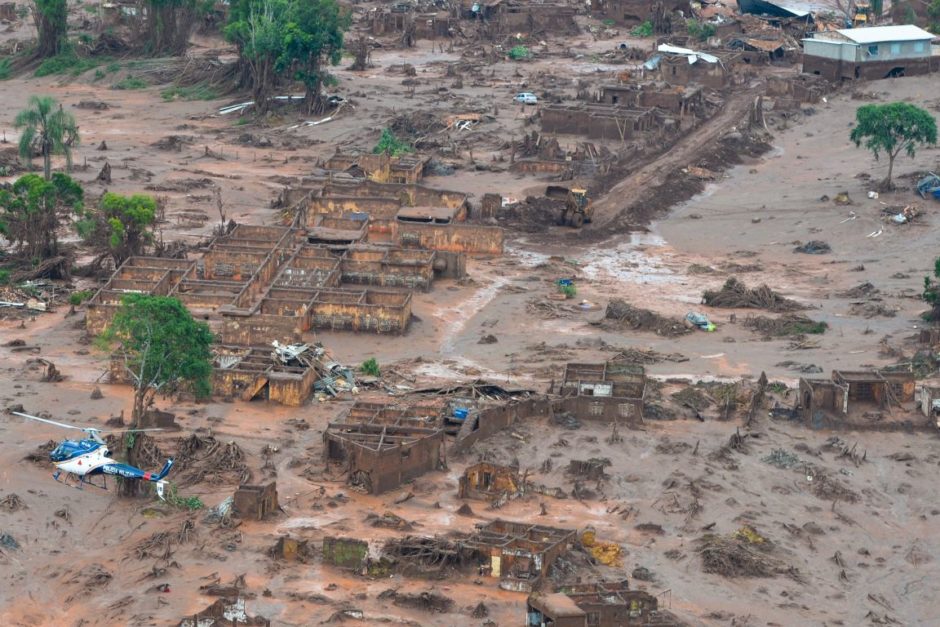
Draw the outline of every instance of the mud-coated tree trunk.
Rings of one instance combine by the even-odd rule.
[[[44,171],[44,177],[46,181],[51,180],[51,160],[52,146],[48,139],[46,139],[44,134],[41,146],[43,159]]]
[[[130,426],[133,429],[139,429],[150,397],[149,388],[136,388]],[[139,456],[140,440],[136,432],[132,434],[125,434],[124,439],[126,463],[132,466],[139,467]],[[120,495],[126,497],[137,497],[140,493],[140,481],[133,479],[121,479]]]
[[[55,56],[62,52],[67,40],[67,5],[66,0],[34,0],[33,15],[38,37],[38,43],[35,53],[38,58],[45,58]]]

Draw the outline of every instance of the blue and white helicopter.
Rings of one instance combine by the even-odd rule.
[[[53,476],[55,480],[80,489],[86,485],[107,489],[106,475],[114,475],[129,479],[137,479],[156,483],[157,496],[163,500],[165,484],[164,480],[173,465],[173,459],[168,459],[159,473],[148,472],[127,464],[120,463],[109,457],[110,452],[101,436],[101,433],[126,432],[161,431],[163,429],[121,429],[113,431],[102,431],[93,427],[78,427],[19,412],[10,412],[18,416],[64,428],[78,430],[87,433],[89,437],[77,441],[64,440],[50,452],[50,459],[57,469]],[[93,482],[96,476],[102,476],[102,484]],[[70,480],[77,481],[77,485],[70,484]]]

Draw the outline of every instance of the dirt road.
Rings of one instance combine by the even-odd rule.
[[[762,83],[755,83],[742,90],[732,93],[719,113],[680,140],[657,157],[631,173],[610,189],[608,193],[594,203],[595,215],[587,230],[608,234],[613,230],[618,232],[651,218],[645,211],[637,212],[651,195],[665,191],[659,188],[666,184],[675,171],[700,159],[709,151],[713,151],[719,138],[736,127],[746,114],[754,99],[763,89]],[[670,204],[681,201],[687,198],[672,198]]]

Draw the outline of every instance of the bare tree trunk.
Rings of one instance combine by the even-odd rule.
[[[893,187],[892,181],[893,169],[894,162],[897,155],[897,153],[893,154],[889,153],[889,166],[888,173],[883,186],[885,190],[891,190]]]

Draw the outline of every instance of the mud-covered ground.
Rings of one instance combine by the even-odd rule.
[[[361,578],[321,564],[279,564],[266,553],[282,533],[319,542],[326,534],[368,538],[375,547],[402,532],[371,527],[365,516],[392,511],[426,536],[464,530],[496,517],[581,529],[588,526],[625,548],[622,568],[597,570],[598,575],[631,577],[637,566],[652,570],[653,580],[630,582],[655,594],[691,625],[937,624],[936,469],[940,456],[936,434],[816,432],[760,414],[738,449],[727,447],[740,422],[692,419],[688,411],[609,441],[609,426],[521,423],[404,488],[377,498],[361,495],[322,470],[322,430],[348,405],[349,398],[296,409],[258,403],[193,404],[162,398],[158,405],[177,414],[183,432],[155,436],[164,453],[173,454],[176,440],[195,431],[239,446],[256,481],[276,474],[283,513],[271,520],[226,528],[204,521],[205,511],[189,513],[148,501],[128,502],[91,487],[81,491],[53,482],[49,465],[22,459],[63,431],[5,416],[0,421],[0,502],[0,529],[19,545],[0,545],[0,621],[6,625],[166,625],[213,603],[200,586],[246,574],[248,611],[280,625],[317,625],[341,609],[362,609],[367,624],[479,625],[470,612],[482,600],[497,625],[521,624],[525,595],[503,591],[471,572],[440,581]],[[801,373],[885,365],[914,350],[909,338],[921,327],[919,291],[938,248],[935,204],[913,195],[910,174],[939,168],[937,148],[897,161],[898,192],[867,197],[886,167],[847,141],[856,106],[868,101],[907,100],[937,112],[940,82],[899,78],[846,89],[786,123],[771,115],[772,150],[731,169],[643,231],[603,238],[603,228],[633,202],[632,182],[654,182],[657,164],[673,168],[682,160],[669,153],[599,202],[598,224],[582,233],[556,226],[535,234],[510,231],[504,258],[469,262],[469,281],[444,281],[414,297],[415,320],[405,338],[318,333],[338,359],[353,365],[369,357],[423,381],[489,377],[540,391],[559,378],[564,362],[602,360],[626,349],[650,348],[688,359],[648,364],[656,378],[756,378],[761,372],[792,387]],[[124,65],[112,78],[19,78],[1,83],[0,128],[13,143],[12,118],[34,92],[53,95],[76,115],[84,141],[74,160],[92,198],[106,189],[92,182],[106,159],[113,169],[110,191],[154,193],[165,203],[164,239],[194,242],[206,237],[218,220],[214,190],[219,189],[228,219],[268,225],[280,219],[269,203],[289,183],[309,174],[339,146],[369,149],[389,121],[402,113],[484,111],[491,117],[469,132],[486,134],[478,143],[452,135],[454,174],[426,179],[431,186],[468,191],[477,203],[485,190],[521,198],[546,182],[509,173],[504,141],[533,129],[511,96],[565,67],[555,91],[574,97],[577,77],[598,71],[590,56],[615,44],[585,36],[548,42],[546,56],[526,65],[499,63],[457,88],[445,65],[461,57],[421,40],[413,50],[377,49],[366,73],[339,70],[337,91],[350,102],[332,121],[309,126],[293,112],[261,124],[217,112],[232,99],[163,102],[163,84],[139,90],[110,89],[121,77],[141,71]],[[106,357],[83,338],[82,313],[68,317],[63,306],[58,312],[0,320],[0,343],[23,338],[66,375],[61,383],[41,383],[25,362],[34,355],[0,347],[0,406],[20,405],[70,423],[98,425],[130,408],[130,389],[104,383]],[[482,502],[469,502],[473,516],[458,516],[457,481],[466,466],[480,459],[517,464],[535,481],[571,492],[574,479],[564,473],[570,459],[609,458],[608,479],[584,484],[594,495],[563,499],[534,495],[492,511]],[[788,338],[767,340],[742,324],[750,312],[702,307],[702,291],[716,288],[733,275],[751,286],[766,285],[808,307],[802,313],[830,325],[825,334],[801,343]],[[703,535],[731,535],[749,524],[767,541],[761,548],[772,576],[731,578],[705,572],[699,551]],[[700,310],[717,324],[716,332],[667,337],[601,323],[607,303],[615,297],[675,319]],[[452,613],[438,614],[394,606],[378,595],[390,588],[415,593],[431,590],[455,600]],[[224,477],[178,488],[213,507],[231,494],[238,479]],[[898,225],[882,220],[882,209],[913,204],[923,210],[914,224]],[[718,138],[734,131],[735,119],[720,115],[701,132]],[[554,280],[574,276],[578,292],[574,300],[557,301]],[[833,249],[823,256],[793,253],[794,246],[822,239]],[[397,66],[406,62],[417,67],[414,96]],[[776,449],[796,457],[788,469],[772,465]],[[846,290],[869,281],[878,293],[851,297]],[[183,138],[178,151],[153,146],[171,135]],[[82,101],[108,103],[101,111],[76,107]],[[200,53],[221,45],[217,40],[196,41]],[[853,444],[864,460],[840,455]],[[833,203],[839,192],[848,192],[851,205]],[[89,398],[97,384],[104,398]]]

